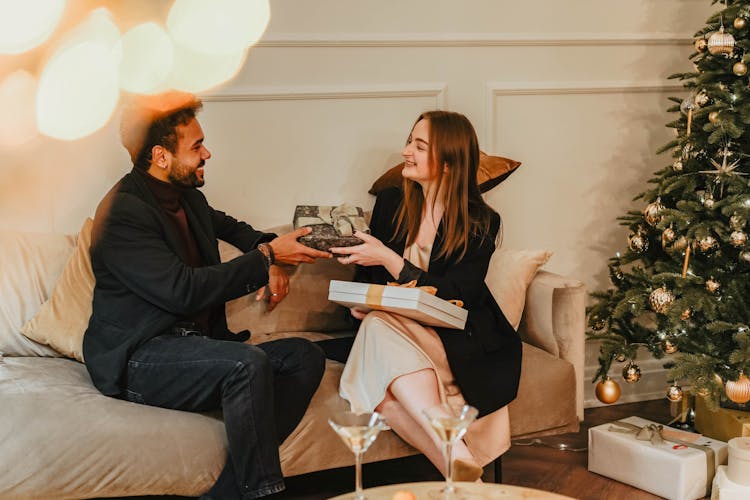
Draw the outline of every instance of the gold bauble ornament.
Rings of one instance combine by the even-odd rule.
[[[644,219],[649,225],[654,226],[658,224],[662,217],[661,212],[665,207],[661,203],[659,197],[655,201],[647,205],[643,210]]]
[[[732,54],[735,43],[734,37],[729,33],[724,32],[724,27],[722,26],[719,31],[714,33],[709,37],[707,47],[710,54],[714,55],[718,55],[722,54],[727,55]]]
[[[677,385],[673,385],[668,388],[666,395],[667,399],[672,402],[678,402],[682,400],[683,396],[683,391],[681,387]]]
[[[706,39],[704,38],[699,38],[694,41],[694,46],[697,52],[704,52],[707,48],[708,43]]]
[[[681,317],[682,320],[685,321],[689,319],[691,315],[691,310],[689,307],[682,312]]]
[[[665,314],[668,310],[670,306],[675,300],[675,296],[670,291],[663,287],[661,287],[652,291],[649,297],[649,304],[654,311],[661,314]]]
[[[747,24],[747,20],[742,17],[737,17],[736,19],[735,17],[733,24],[734,28],[740,30],[745,28]]]
[[[725,385],[725,392],[728,398],[734,402],[740,404],[747,403],[750,399],[750,379],[741,372],[740,375],[736,381],[727,381]]]
[[[647,239],[640,231],[630,235],[628,239],[628,245],[630,249],[634,252],[639,253],[644,252],[648,249],[649,243]]]
[[[742,231],[734,230],[730,235],[730,243],[736,247],[740,247],[744,246],[747,241],[747,234]]]
[[[714,280],[715,279],[708,279],[705,284],[706,288],[709,292],[714,293],[720,288],[720,284],[719,282]]]
[[[679,172],[683,170],[683,165],[682,161],[678,160],[673,163],[672,167],[675,172]]]
[[[676,345],[669,340],[665,340],[663,346],[664,350],[666,354],[671,354],[676,353],[678,349]]]
[[[623,368],[622,375],[624,379],[627,383],[634,384],[639,381],[641,375],[641,371],[637,364],[630,362]]]
[[[701,238],[697,241],[697,245],[699,249],[703,252],[707,252],[717,246],[718,244],[715,238],[710,235],[708,235]]]
[[[742,76],[746,75],[748,71],[748,67],[747,66],[744,62],[740,61],[734,64],[732,69],[734,74],[738,76]]]
[[[608,377],[606,377],[595,386],[595,394],[598,400],[606,404],[611,404],[617,401],[620,396],[620,387],[615,381]]]
[[[708,118],[711,123],[715,124],[718,122],[719,118],[719,112],[717,111],[713,111],[709,113]]]

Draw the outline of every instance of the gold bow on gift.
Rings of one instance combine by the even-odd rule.
[[[406,288],[418,288],[422,290],[431,295],[436,295],[437,291],[437,288],[433,286],[417,286],[417,280],[411,280],[411,281],[401,284],[397,282],[387,282],[386,285],[389,286],[396,286]],[[464,302],[460,300],[456,299],[450,299],[447,301],[463,309]]]
[[[642,427],[621,420],[613,423],[608,430],[611,432],[617,432],[629,434],[634,434],[637,440],[650,441],[651,445],[661,445],[668,441],[704,452],[706,456],[706,496],[710,496],[713,478],[716,470],[715,461],[715,451],[709,445],[699,445],[682,440],[666,436],[663,433],[664,429],[662,425],[654,424],[649,424]]]

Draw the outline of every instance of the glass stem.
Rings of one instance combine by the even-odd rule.
[[[453,476],[453,472],[452,453],[453,443],[449,441],[444,443],[444,453],[446,461],[446,493],[454,493]]]
[[[362,475],[361,471],[362,465],[362,452],[355,452],[355,500],[364,500],[364,497],[362,485]]]

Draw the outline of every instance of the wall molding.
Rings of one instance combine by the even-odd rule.
[[[265,48],[358,48],[379,47],[461,47],[578,46],[658,46],[693,45],[693,36],[682,33],[657,32],[655,33],[559,33],[555,34],[521,33],[395,33],[391,34],[371,33],[364,34],[354,33],[310,33],[306,34],[292,33],[267,33],[255,46]]]
[[[485,87],[485,146],[490,152],[495,152],[494,135],[495,125],[494,114],[496,98],[504,96],[557,95],[633,94],[646,93],[687,92],[681,83],[666,83],[662,81],[621,81],[599,82],[542,82],[486,82]]]
[[[446,83],[421,83],[417,84],[395,84],[351,86],[326,86],[322,87],[300,86],[283,86],[265,87],[233,88],[201,94],[201,98],[207,102],[269,101],[304,100],[349,99],[424,97],[435,98],[437,107],[441,109],[445,107],[447,87]]]

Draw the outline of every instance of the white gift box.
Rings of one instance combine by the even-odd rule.
[[[328,299],[343,306],[354,307],[367,311],[374,310],[381,310],[398,314],[408,317],[426,325],[458,329],[463,329],[467,320],[468,311],[448,301],[430,294],[419,288],[414,288],[332,280],[330,282]]]
[[[665,439],[660,443],[643,435],[660,425],[638,417],[629,417],[624,419],[594,427],[589,429],[588,470],[672,500],[693,500],[707,496],[717,467],[727,462],[727,443],[664,426],[660,435]]]
[[[727,471],[728,467],[721,465],[718,469],[714,478],[711,496],[711,500],[746,500],[750,499],[750,486],[747,486],[733,482],[727,475]]]

